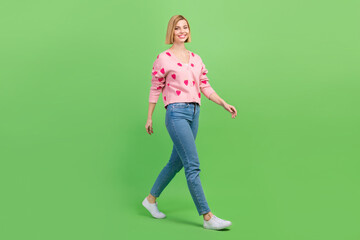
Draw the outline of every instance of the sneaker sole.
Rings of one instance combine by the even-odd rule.
[[[222,227],[216,228],[211,228],[205,227],[204,225],[202,226],[206,229],[213,230],[220,230],[231,226],[233,224],[231,223],[227,225]]]

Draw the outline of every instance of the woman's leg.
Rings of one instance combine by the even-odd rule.
[[[151,189],[149,194],[148,199],[152,203],[156,201],[156,200],[174,177],[183,167],[183,165],[175,147],[174,143],[171,155],[169,161],[159,174],[154,184]],[[198,129],[199,117],[200,110],[197,105],[196,110],[196,111],[193,118],[194,118],[190,125],[194,138],[195,141],[197,133]],[[169,116],[167,116],[167,121],[169,118]]]
[[[173,149],[171,154],[170,159],[166,165],[162,170],[158,176],[150,192],[150,194],[156,198],[159,197],[162,192],[165,188],[178,172],[182,169],[183,165],[174,145],[173,144]],[[148,200],[155,201],[155,199],[154,199],[150,199]]]
[[[175,148],[180,157],[184,168],[188,186],[193,200],[200,216],[211,211],[206,200],[201,183],[199,174],[201,170],[197,151],[195,141],[198,125],[199,109],[197,105],[195,113],[193,104],[188,107],[184,108],[174,108],[167,113],[168,117],[166,126],[170,136],[175,146]]]

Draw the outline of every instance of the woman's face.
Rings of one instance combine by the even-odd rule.
[[[180,42],[178,43],[185,42],[189,35],[189,31],[188,26],[186,20],[181,20],[179,21],[178,21],[175,27],[174,34],[174,42]]]

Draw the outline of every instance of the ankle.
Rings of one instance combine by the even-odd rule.
[[[155,203],[156,201],[156,197],[155,197],[150,194],[147,196],[147,200],[151,203]]]
[[[213,213],[209,212],[205,214],[203,214],[203,216],[204,220],[209,221],[213,215]]]

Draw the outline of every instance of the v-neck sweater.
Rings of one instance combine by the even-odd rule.
[[[209,80],[207,76],[208,71],[200,56],[190,51],[189,63],[185,64],[181,62],[173,53],[168,50],[165,50],[157,55],[157,57],[153,64],[151,84],[149,98],[149,102],[153,103],[157,103],[160,93],[162,93],[162,97],[165,109],[168,104],[176,102],[196,102],[201,106],[201,92],[209,99],[214,90],[209,83]]]

